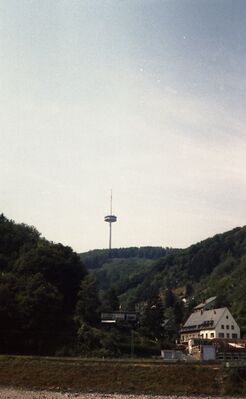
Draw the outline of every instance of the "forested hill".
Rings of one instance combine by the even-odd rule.
[[[40,237],[40,233],[34,227],[23,224],[18,224],[1,214],[0,219],[0,318],[1,322],[0,343],[0,353],[54,353],[65,344],[68,344],[75,335],[75,328],[74,317],[81,287],[81,282],[85,277],[87,272],[79,257],[70,247],[66,247],[61,244],[55,244]]]
[[[229,306],[240,326],[246,331],[246,227],[236,229],[213,237],[184,249],[176,249],[149,247],[93,251],[79,256],[69,247],[47,241],[34,227],[15,223],[0,214],[0,318],[1,322],[0,341],[0,353],[105,355],[110,356],[114,354],[129,353],[131,339],[125,331],[104,329],[100,321],[100,312],[122,309],[139,311],[139,322],[136,333],[139,345],[160,342],[173,343],[179,335],[180,326],[193,306],[197,303],[211,296],[218,296],[217,305]],[[166,321],[171,322],[171,331],[164,328]],[[88,273],[81,258],[85,261],[90,273]],[[146,354],[146,348],[142,347],[141,352]]]
[[[124,259],[135,258],[155,260],[170,253],[174,249],[169,248],[157,247],[146,246],[142,247],[117,248],[115,248],[110,250],[106,249],[99,249],[93,250],[80,254],[81,259],[89,270],[99,269],[102,265],[109,261],[113,259]]]
[[[217,305],[228,305],[241,325],[246,328],[246,227],[237,228],[222,234],[218,234],[213,237],[193,245],[186,249],[164,251],[158,260],[142,258],[134,256],[130,257],[126,256],[122,252],[122,257],[113,257],[109,259],[107,251],[96,252],[96,266],[90,265],[91,269],[96,269],[95,273],[99,281],[100,286],[103,291],[113,288],[123,306],[133,308],[157,295],[164,295],[168,292],[176,298],[174,302],[182,304],[180,301],[184,298],[192,305],[214,295],[218,297]],[[87,253],[84,258],[86,264]]]

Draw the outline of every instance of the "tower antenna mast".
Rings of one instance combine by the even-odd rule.
[[[111,188],[111,192],[110,203],[110,215],[112,215],[112,190]]]

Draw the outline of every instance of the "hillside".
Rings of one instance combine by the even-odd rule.
[[[170,248],[156,247],[146,246],[144,247],[115,248],[110,250],[106,249],[98,249],[89,251],[84,253],[80,253],[81,260],[85,263],[88,270],[93,270],[101,268],[107,261],[111,261],[113,259],[123,259],[138,258],[143,260],[147,259],[152,260],[156,260],[174,250]]]
[[[88,273],[79,256],[69,247],[51,242],[42,237],[35,227],[24,224],[18,224],[1,214],[0,219],[0,318],[1,322],[0,345],[1,353],[13,354],[72,355],[103,356],[119,356],[130,353],[131,341],[129,326],[111,330],[105,329],[100,320],[100,312],[106,305],[111,308],[118,306],[118,299],[114,292],[109,290],[107,295],[99,297],[97,283],[92,273]],[[157,257],[157,252],[162,254],[162,248],[155,251],[138,251],[144,258],[147,264],[151,264],[151,260],[145,257]],[[142,344],[138,333],[136,339],[141,347],[137,352],[141,353],[147,353]],[[151,353],[159,353],[159,348],[150,348]],[[110,285],[120,278],[111,276]],[[137,262],[131,270],[137,267]],[[125,253],[132,253],[128,249]],[[109,270],[113,265],[108,265]],[[143,272],[147,273],[147,269]]]
[[[46,354],[100,356],[115,356],[130,355],[132,348],[132,340],[134,335],[134,353],[139,356],[158,355],[161,347],[171,347],[179,336],[180,326],[194,305],[210,296],[217,296],[217,305],[229,306],[242,329],[246,332],[246,227],[236,229],[210,238],[185,249],[175,249],[155,247],[131,248],[92,251],[79,256],[69,247],[47,241],[34,227],[16,223],[0,214],[0,316],[1,322],[0,347],[1,353],[28,354]],[[138,310],[139,322],[133,327],[127,323],[111,326],[102,325],[100,318],[100,311],[112,311],[120,308],[124,310]]]
[[[105,292],[112,287],[124,308],[133,308],[155,296],[161,295],[164,300],[164,313],[173,316],[171,308],[179,306],[184,320],[189,309],[185,309],[181,300],[185,298],[190,307],[212,295],[217,295],[217,305],[228,305],[241,326],[246,331],[246,299],[245,295],[246,289],[246,225],[215,236],[193,245],[186,249],[166,249],[158,260],[140,257],[136,251],[133,256],[129,256],[129,251],[121,252],[121,256],[115,257],[113,252],[110,259],[108,251],[101,251],[96,253],[97,266],[93,267],[93,255],[90,259],[91,266],[98,280],[101,290]],[[94,253],[88,253],[81,255],[88,267],[86,258]]]
[[[61,244],[55,244],[44,239],[34,227],[23,224],[17,224],[13,221],[8,219],[2,214],[0,218],[0,318],[1,322],[0,349],[1,353],[30,353],[53,354],[76,337],[76,327],[74,320],[81,281],[84,280],[87,272],[79,257],[70,247],[66,247]]]
[[[135,293],[137,288],[151,272],[156,261],[162,257],[172,253],[177,250],[171,248],[153,247],[132,247],[128,248],[123,248],[108,250],[95,250],[80,254],[81,259],[89,271],[94,273],[97,279],[102,300],[103,300],[108,290],[113,289],[118,297],[123,308],[134,310],[135,304]]]

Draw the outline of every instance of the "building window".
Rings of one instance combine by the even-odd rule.
[[[230,338],[230,334],[228,333],[226,334],[227,338]]]
[[[206,333],[206,338],[208,338],[208,333]]]
[[[229,325],[226,325],[226,329],[229,329]]]
[[[222,329],[224,329],[224,325],[222,323],[221,328]]]
[[[210,338],[214,338],[214,333],[210,333]]]
[[[227,314],[226,319],[228,319],[228,315]]]
[[[231,329],[234,330],[234,325],[231,325]]]
[[[224,333],[220,333],[218,334],[219,338],[224,338]]]
[[[232,336],[232,338],[238,338],[237,334],[235,333],[233,333]]]

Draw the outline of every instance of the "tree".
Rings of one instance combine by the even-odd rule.
[[[14,270],[20,278],[24,276],[28,277],[37,273],[41,273],[45,281],[56,287],[63,298],[63,303],[64,311],[69,314],[74,312],[81,280],[86,275],[86,270],[79,257],[70,247],[66,247],[61,244],[54,244],[42,239],[38,245],[27,252],[18,257],[14,265]]]
[[[38,353],[40,354],[49,353],[53,354],[54,352],[62,342],[61,335],[61,331],[63,331],[66,325],[66,315],[63,308],[63,299],[57,288],[46,282],[41,273],[38,273],[22,280],[19,284],[19,290],[16,296],[18,302],[18,306],[20,310],[20,329],[22,333],[22,343],[24,346],[24,350],[30,353]]]
[[[193,288],[191,283],[189,281],[186,285],[185,290],[185,295],[186,297],[190,297],[191,296],[193,292]]]
[[[173,307],[175,302],[175,297],[171,289],[167,289],[165,293],[165,306],[166,308]]]
[[[160,339],[164,337],[164,330],[163,326],[164,318],[163,306],[162,301],[159,295],[154,297],[153,297],[149,300],[141,318],[140,323],[142,330],[145,335],[155,339],[157,341],[162,340]]]
[[[109,309],[110,311],[114,311],[119,309],[120,303],[119,305],[119,300],[116,294],[116,292],[114,288],[110,288],[107,294],[107,298]]]
[[[24,248],[30,248],[36,245],[40,238],[40,233],[36,229],[36,228],[32,226],[28,226],[24,224],[17,224],[13,221],[7,219],[2,213],[0,216],[0,253],[8,256],[10,260],[17,256],[20,251]]]
[[[0,276],[0,318],[1,322],[0,339],[0,349],[1,353],[11,353],[16,352],[18,345],[16,345],[20,338],[19,334],[20,322],[20,308],[19,308],[16,296],[16,286],[17,282],[15,276],[9,273]]]
[[[178,325],[182,322],[184,315],[182,301],[181,303],[178,299],[175,303],[173,308],[174,316],[175,323]]]
[[[100,307],[100,303],[98,295],[97,283],[94,274],[88,274],[81,283],[80,289],[78,295],[78,301],[76,307],[76,319],[80,324],[83,322],[92,325],[97,325],[100,319],[99,315]]]

